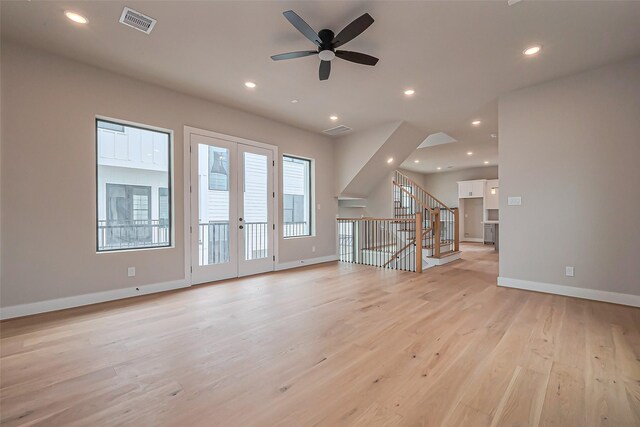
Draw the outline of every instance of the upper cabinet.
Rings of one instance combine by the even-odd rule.
[[[499,209],[499,184],[498,186],[499,181],[497,180],[486,180],[485,199],[485,209]]]
[[[477,180],[475,181],[464,181],[458,182],[459,192],[459,198],[472,198],[483,197],[485,193],[485,180]]]

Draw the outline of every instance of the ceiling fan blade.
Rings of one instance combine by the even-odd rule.
[[[342,59],[352,62],[365,65],[373,66],[377,63],[379,59],[375,57],[365,54],[358,52],[339,50],[338,49],[335,53],[336,56]]]
[[[289,10],[282,13],[288,21],[299,31],[307,38],[314,43],[319,46],[320,46],[322,42],[317,33],[299,16],[292,10]]]
[[[329,77],[331,69],[331,61],[321,61],[319,68],[319,79],[322,80],[327,80]]]
[[[349,24],[341,31],[335,36],[332,43],[334,48],[338,47],[350,41],[359,35],[367,29],[374,21],[374,20],[367,12],[361,16],[353,21]]]
[[[291,59],[309,56],[319,53],[316,51],[295,51],[297,52],[292,52],[275,55],[271,56],[271,59],[275,61]]]

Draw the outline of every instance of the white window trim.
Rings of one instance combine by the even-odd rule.
[[[284,235],[280,236],[285,240],[297,239],[314,238],[316,237],[316,206],[315,199],[316,201],[315,180],[315,159],[295,154],[287,153],[282,153],[282,162],[284,157],[291,157],[309,161],[310,163],[310,200],[309,213],[311,222],[310,227],[309,234],[301,236],[293,236],[285,237]]]
[[[95,115],[94,122],[94,135],[95,133],[95,120],[103,120],[150,130],[157,131],[169,134],[169,149],[170,161],[168,166],[168,170],[170,174],[170,186],[169,190],[170,200],[170,215],[171,245],[158,247],[149,247],[100,251],[97,250],[97,239],[96,241],[96,254],[104,255],[111,254],[128,253],[142,251],[150,251],[174,249],[176,244],[176,236],[175,229],[176,225],[175,216],[175,192],[173,191],[175,187],[175,170],[174,131],[171,129],[131,121],[102,115]],[[97,161],[98,155],[97,151],[98,147],[97,140],[94,141],[96,169],[94,176],[94,191],[96,191],[96,197],[93,198],[97,202],[97,192],[98,187],[97,176]],[[95,227],[96,234],[93,238],[97,238],[97,203],[95,208],[96,213],[95,218],[96,222]]]

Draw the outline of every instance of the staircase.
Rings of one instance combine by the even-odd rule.
[[[449,208],[401,172],[395,170],[393,184],[393,218],[338,218],[338,253],[340,261],[363,264],[386,268],[420,272],[424,269],[444,264],[459,259],[459,217],[457,208]]]
[[[393,193],[394,217],[399,218],[415,218],[417,214],[421,214],[423,223],[422,242],[424,267],[428,268],[450,262],[459,258],[459,213],[458,208],[450,208],[408,177],[399,171],[395,171],[393,183],[394,189]],[[406,232],[412,233],[411,229]]]

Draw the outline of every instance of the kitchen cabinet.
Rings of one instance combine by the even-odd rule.
[[[495,224],[489,224],[485,223],[484,226],[484,243],[487,244],[491,244],[495,243],[494,230],[495,232]]]
[[[485,185],[485,180],[479,180],[475,181],[464,181],[458,182],[459,198],[470,198],[483,197],[485,192],[484,193]]]

